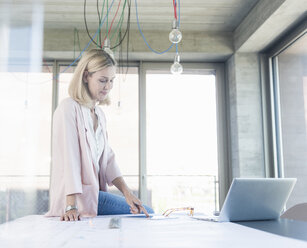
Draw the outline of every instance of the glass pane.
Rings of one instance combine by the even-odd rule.
[[[218,197],[216,188],[218,175],[217,148],[216,98],[215,76],[197,73],[184,74],[177,77],[167,73],[159,73],[149,70],[146,75],[147,151],[147,162],[148,186],[152,196],[152,203],[156,212],[161,212],[168,208],[188,206],[194,207],[196,211],[206,212],[218,209],[217,202]]]
[[[107,127],[109,142],[116,155],[116,159],[128,185],[134,192],[138,193],[138,179],[139,157],[139,143],[138,120],[138,80],[138,68],[130,67],[127,74],[117,73],[113,88],[110,93],[111,104],[108,106],[101,106],[107,118]],[[59,102],[68,96],[68,87],[75,67],[70,67],[65,73],[61,73],[59,79],[59,92],[58,96]],[[110,192],[118,193],[115,187],[110,188]],[[63,65],[59,68],[61,72],[67,67]],[[121,72],[126,72],[126,68],[121,68]]]
[[[0,92],[1,125],[0,136],[0,201],[1,205],[0,218],[0,222],[11,220],[29,214],[35,214],[47,212],[48,206],[48,191],[49,185],[50,163],[51,121],[52,89],[52,67],[45,65],[41,73],[15,72],[0,72]],[[22,201],[24,208],[19,208]]]
[[[129,72],[127,75],[117,74],[116,81],[110,94],[111,102],[110,106],[102,106],[107,119],[107,127],[109,139],[109,142],[117,157],[117,161],[123,174],[126,175],[138,175],[139,161],[139,123],[138,111],[139,107],[138,86],[139,79],[138,78],[138,68],[129,68]]]
[[[73,75],[74,69],[75,71],[75,66],[70,66],[72,67],[67,68],[68,65],[61,65],[59,68],[61,72],[65,70],[65,72],[64,73],[60,73],[59,77],[58,88],[58,103],[59,103],[64,99],[68,97],[69,97],[68,90],[69,84],[71,79]]]
[[[307,83],[307,36],[306,34],[298,40],[278,56],[278,71],[280,95],[280,111],[283,151],[284,177],[295,177],[298,179],[293,191],[288,201],[287,207],[290,207],[298,203],[306,202],[307,200],[306,192],[307,184],[307,168],[306,164],[307,158]]]
[[[212,213],[212,211],[218,210],[218,182],[216,176],[212,175],[178,176],[172,175],[158,176],[150,176],[149,174],[147,181],[150,195],[148,197],[149,201],[149,205],[153,206],[156,213],[162,213],[170,208],[185,207],[194,207],[196,212]]]

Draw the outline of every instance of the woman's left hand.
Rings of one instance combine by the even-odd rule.
[[[126,201],[130,207],[130,212],[133,214],[137,214],[142,212],[147,216],[145,217],[149,217],[149,215],[145,208],[143,206],[140,200],[130,192],[126,193],[128,194],[125,194]]]

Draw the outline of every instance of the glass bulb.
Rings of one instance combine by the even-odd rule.
[[[172,74],[181,74],[183,72],[183,68],[181,64],[180,63],[180,57],[178,53],[177,52],[174,59],[174,64],[171,66],[171,70],[170,70]]]
[[[175,63],[171,66],[171,73],[174,74],[181,74],[183,72],[183,68],[181,64],[177,62],[173,62]]]
[[[169,39],[172,43],[176,43],[175,44],[180,42],[182,38],[182,33],[178,30],[180,29],[174,28],[173,28],[169,35]]]
[[[178,21],[175,19],[174,18],[172,25],[172,30],[169,35],[169,40],[173,43],[175,44],[180,42],[182,38],[182,33],[179,31],[178,26]]]

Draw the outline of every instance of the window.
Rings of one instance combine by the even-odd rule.
[[[185,70],[185,74],[179,77],[175,77],[164,70],[147,70],[145,79],[147,90],[141,91],[139,81],[139,68],[130,66],[126,73],[125,69],[118,71],[114,86],[110,94],[111,106],[101,106],[106,115],[109,142],[115,153],[125,180],[137,196],[139,190],[145,190],[148,197],[146,202],[159,213],[169,207],[193,206],[198,211],[206,211],[217,210],[219,193],[218,186],[221,182],[218,178],[217,122],[216,103],[217,88],[215,70]],[[0,73],[0,82],[7,82],[0,85],[2,122],[0,149],[0,223],[30,214],[44,214],[48,209],[48,195],[50,173],[52,106],[57,104],[68,96],[68,88],[75,66],[68,68],[65,63],[56,63],[57,70],[53,70],[53,65],[44,65],[41,73],[7,72]],[[140,161],[143,157],[142,136],[146,136],[147,174],[148,184],[139,188],[140,172],[144,166]],[[54,76],[52,71],[63,71],[67,70],[59,75],[57,87],[53,87]],[[140,118],[146,120],[146,134],[140,132]],[[142,100],[146,97],[146,115],[139,111],[142,107]],[[20,209],[20,202],[24,203],[24,208]],[[111,191],[119,193],[112,186]],[[52,101],[57,98],[57,103]]]
[[[52,66],[47,65],[42,67],[42,72],[38,73],[31,72],[0,72],[0,106],[1,110],[0,169],[0,223],[20,217],[29,214],[41,214],[46,212],[48,208],[48,191],[49,187],[51,126],[52,92]],[[22,209],[20,206],[21,202],[23,205]]]
[[[110,93],[111,105],[102,107],[107,119],[107,128],[110,145],[115,152],[116,158],[122,173],[128,185],[136,195],[138,195],[139,169],[139,110],[139,83],[138,68],[134,67],[130,67],[127,74],[125,74],[126,68],[122,69],[124,73],[117,73],[116,80]],[[115,191],[115,188],[111,189]]]
[[[277,141],[278,175],[281,177],[293,177],[297,178],[297,182],[289,199],[287,208],[296,204],[307,201],[306,193],[307,183],[307,169],[306,165],[307,157],[307,73],[307,37],[306,33],[273,58],[274,80],[275,107],[276,119]]]
[[[69,84],[74,72],[75,68],[75,66],[71,66],[68,68],[67,69],[68,65],[60,65],[59,68],[60,73],[59,76],[57,91],[58,90],[57,94],[58,96],[58,101],[57,105],[64,99],[68,97],[69,97],[68,90]],[[65,71],[65,72],[62,71],[66,70]]]
[[[214,70],[191,70],[185,69],[185,74],[178,76],[171,75],[169,70],[146,70],[146,138],[147,142],[146,146],[148,189],[151,194],[153,207],[156,212],[162,212],[168,208],[192,206],[196,211],[211,212],[218,209],[218,171],[216,93],[216,83]]]

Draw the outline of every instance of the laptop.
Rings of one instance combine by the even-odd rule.
[[[215,215],[195,216],[192,218],[203,220],[220,222],[239,221],[267,220],[278,219],[291,193],[296,182],[296,178],[235,178],[233,180],[220,213]]]

